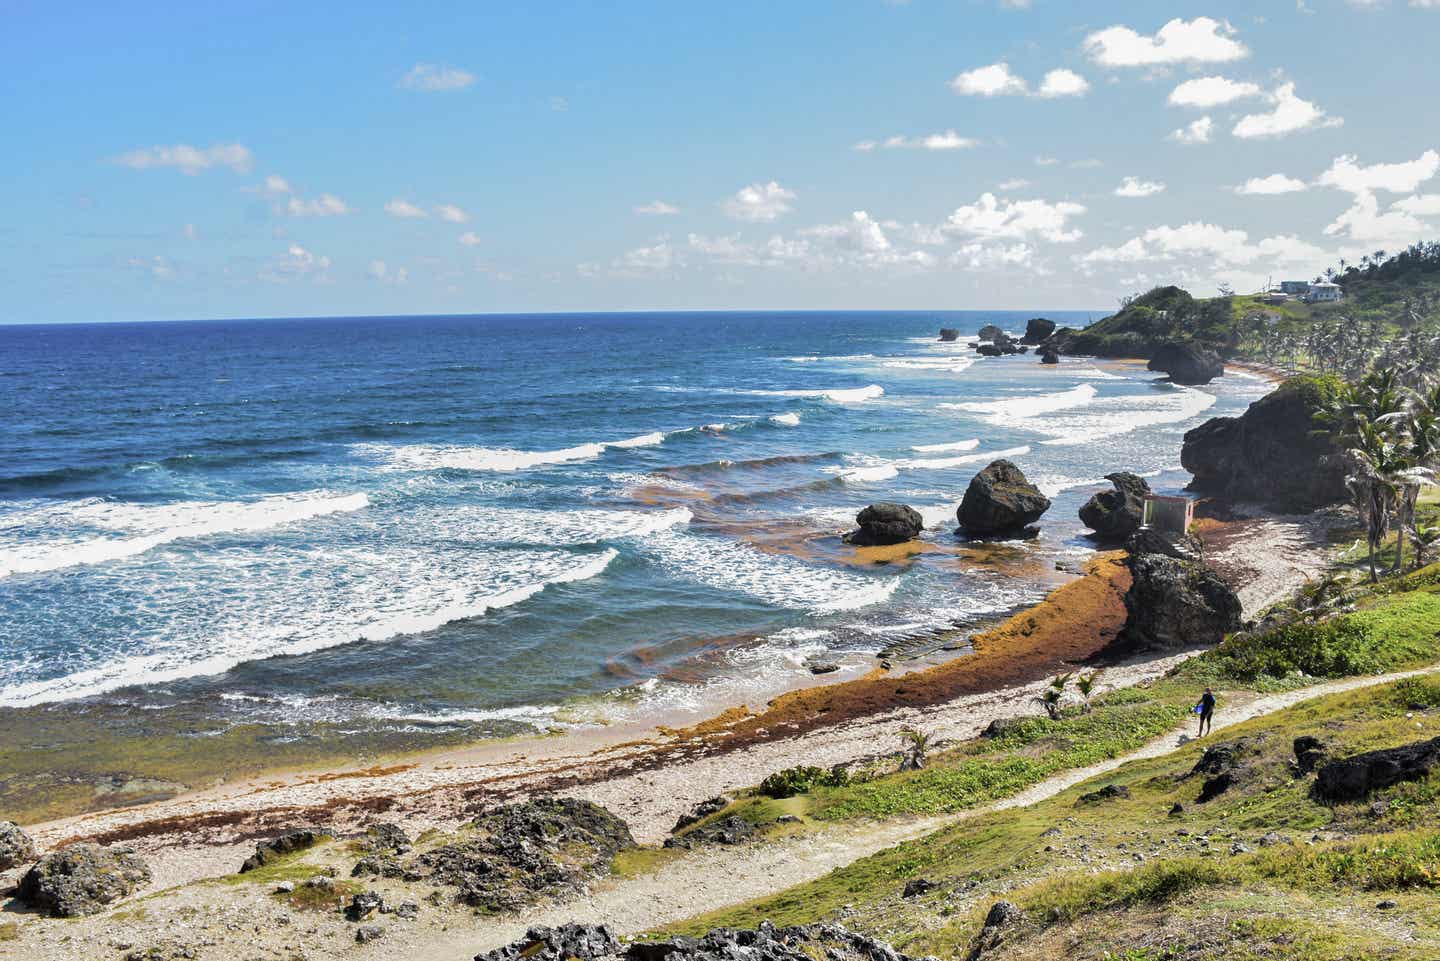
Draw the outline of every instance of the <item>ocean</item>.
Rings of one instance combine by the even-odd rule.
[[[1176,388],[1136,365],[1071,358],[1043,367],[1033,354],[990,359],[936,338],[939,327],[1024,329],[1025,312],[677,313],[339,319],[0,327],[0,710],[125,708],[158,722],[171,711],[210,731],[257,722],[278,731],[323,723],[333,732],[502,734],[754,704],[809,677],[809,658],[835,658],[841,679],[872,668],[876,653],[927,654],[992,618],[1035,600],[1094,550],[1075,513],[1111,470],[1135,470],[1161,490],[1181,489],[1180,435],[1209,416],[1237,413],[1269,388],[1260,378],[1232,373],[1204,388]],[[972,475],[997,456],[1011,458],[1055,501],[1036,541],[974,546],[954,537],[955,509]],[[859,508],[884,499],[916,506],[929,525],[918,553],[876,561],[839,542]],[[1059,324],[1082,325],[1098,313],[1050,312]]]

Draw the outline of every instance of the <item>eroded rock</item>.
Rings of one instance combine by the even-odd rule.
[[[1361,800],[1371,793],[1403,782],[1426,778],[1440,760],[1440,737],[1428,740],[1359,754],[1351,757],[1332,760],[1320,768],[1314,788],[1315,797],[1328,802],[1339,803]]]
[[[957,511],[957,518],[964,534],[971,535],[1016,535],[1040,519],[1051,503],[1014,463],[1004,458],[991,463],[973,478]]]
[[[88,842],[72,845],[44,856],[21,878],[17,894],[22,902],[56,917],[75,917],[97,913],[114,902],[130,894],[151,880],[150,868],[129,848],[118,847],[104,848]]]
[[[1097,538],[1110,542],[1123,542],[1140,530],[1143,519],[1144,500],[1151,490],[1146,480],[1131,472],[1119,471],[1105,476],[1113,485],[1113,490],[1096,493],[1079,510],[1080,520],[1095,533]]]
[[[8,870],[33,860],[36,855],[36,848],[30,837],[14,822],[0,820],[0,871]]]
[[[857,514],[856,519],[859,529],[846,535],[844,541],[857,546],[876,546],[903,543],[917,538],[924,529],[924,521],[919,512],[906,505],[896,503],[882,502],[867,506]]]

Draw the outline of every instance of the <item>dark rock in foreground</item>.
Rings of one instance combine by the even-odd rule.
[[[1337,396],[1341,386],[1334,378],[1294,377],[1250,406],[1241,417],[1214,418],[1186,433],[1181,454],[1182,466],[1194,476],[1190,489],[1239,501],[1252,501],[1281,512],[1306,512],[1347,498],[1345,462],[1327,434],[1317,430],[1313,415]]]
[[[1192,342],[1161,344],[1155,348],[1147,365],[1147,369],[1167,373],[1172,383],[1190,386],[1207,384],[1224,373],[1223,361],[1217,353]]]
[[[1302,775],[1311,773],[1322,763],[1327,759],[1328,752],[1324,743],[1320,738],[1312,735],[1303,735],[1294,739],[1292,745],[1296,763],[1296,771]]]
[[[569,798],[533,800],[486,810],[468,825],[475,835],[422,853],[406,864],[406,878],[456,888],[459,902],[488,910],[520,908],[547,894],[577,890],[594,877],[607,871],[617,852],[636,846],[626,822],[592,802]]]
[[[1123,785],[1111,784],[1095,791],[1080,795],[1077,799],[1077,803],[1083,805],[1095,804],[1118,799],[1128,799],[1130,795],[1129,787]]]
[[[1053,334],[1056,328],[1055,322],[1045,318],[1031,318],[1027,323],[1026,330],[1021,339],[1023,344],[1037,345],[1043,342]]]
[[[1314,789],[1317,798],[1330,802],[1358,801],[1373,792],[1403,782],[1426,778],[1440,761],[1440,737],[1428,740],[1364,753],[1347,758],[1332,760],[1320,769]]]
[[[993,462],[973,478],[957,511],[957,520],[966,535],[987,535],[1019,533],[1039,519],[1052,503],[1025,476],[1021,470],[1009,460],[1002,459]]]
[[[567,924],[557,928],[535,927],[524,938],[497,950],[476,955],[475,961],[607,961],[614,958],[629,961],[852,961],[911,961],[885,943],[835,925],[818,924],[781,928],[763,921],[756,930],[719,928],[700,938],[680,937],[622,945],[604,925]]]
[[[1060,363],[1060,354],[1058,350],[1055,346],[1048,344],[1038,350],[1041,363],[1047,365],[1055,365]]]
[[[704,819],[712,814],[716,813],[733,803],[733,798],[726,795],[718,795],[698,803],[688,812],[680,816],[672,829],[672,833],[677,832]]]
[[[715,844],[728,845],[736,845],[751,840],[758,832],[754,824],[737,815],[733,815],[705,823],[679,834],[673,835],[664,841],[664,848],[691,849]]]
[[[0,871],[8,870],[33,860],[36,854],[36,850],[32,840],[18,825],[9,821],[0,821]]]
[[[128,848],[103,848],[94,844],[75,844],[44,856],[21,878],[17,894],[23,903],[56,917],[75,917],[97,913],[112,903],[130,894],[151,880],[151,873],[147,865]]]
[[[941,328],[939,334],[939,340],[943,342],[952,342],[959,340],[959,330],[951,328]]]
[[[1218,644],[1227,633],[1241,628],[1241,605],[1235,593],[1220,576],[1200,562],[1185,560],[1159,553],[1130,554],[1127,561],[1133,581],[1123,598],[1128,615],[1121,636],[1127,642],[1150,650],[1175,650]]]
[[[1115,472],[1105,476],[1113,485],[1115,490],[1096,493],[1079,510],[1080,520],[1102,540],[1116,542],[1124,541],[1140,529],[1143,517],[1144,498],[1151,492],[1147,482],[1137,475],[1129,472]]]
[[[239,869],[240,873],[245,873],[273,863],[280,858],[312,847],[324,837],[324,831],[306,828],[294,830],[275,838],[257,843],[255,853],[245,860]]]
[[[891,545],[912,540],[919,536],[925,524],[919,512],[908,506],[894,503],[878,503],[869,506],[859,512],[856,519],[860,529],[844,536],[845,542],[857,546]]]
[[[1001,328],[994,324],[990,324],[982,327],[977,335],[978,339],[982,341],[995,341],[1006,336]]]

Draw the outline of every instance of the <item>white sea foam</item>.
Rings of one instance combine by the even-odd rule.
[[[1048,418],[1034,424],[1033,429],[1052,436],[1044,444],[1068,446],[1126,434],[1141,428],[1185,422],[1199,416],[1216,403],[1216,396],[1192,388],[1174,387],[1167,390],[1138,395],[1105,398],[1084,411]]]
[[[1031,453],[1030,446],[1018,446],[997,451],[989,451],[948,458],[927,458],[896,461],[895,464],[902,469],[946,469],[975,463],[1003,458],[1019,457]]]
[[[885,601],[899,585],[899,576],[894,574],[868,576],[812,565],[787,556],[768,554],[743,543],[670,529],[643,540],[641,551],[650,554],[677,577],[697,581],[717,589],[742,593],[778,608],[804,610],[818,614],[858,608]]]
[[[846,481],[861,482],[877,482],[887,480],[898,476],[898,468],[890,463],[878,465],[849,468],[827,468],[826,471],[837,473],[840,478]]]
[[[196,559],[149,575],[173,587],[187,578],[226,579],[237,597],[219,610],[200,604],[182,616],[170,610],[138,611],[143,622],[141,651],[121,654],[61,677],[17,683],[0,689],[0,706],[16,707],[87,696],[135,684],[150,684],[218,674],[245,662],[283,655],[298,655],[361,640],[378,641],[428,632],[452,622],[480,617],[489,611],[519,604],[551,586],[598,577],[618,555],[613,549],[579,557],[565,551],[490,551],[478,547],[444,554],[422,544],[385,550],[369,545],[348,548],[309,548],[278,556],[264,551]]]
[[[937,453],[974,450],[980,443],[979,439],[971,439],[955,442],[912,446],[911,450],[922,453]]]
[[[305,493],[276,495],[247,501],[195,501],[164,504],[141,504],[91,499],[80,501],[48,501],[8,511],[0,518],[0,576],[55,570],[73,566],[100,564],[142,554],[159,546],[184,539],[264,530],[329,514],[357,511],[371,503],[366,493],[337,495],[326,490]]]
[[[872,384],[863,387],[855,388],[800,389],[794,390],[755,390],[741,391],[745,393],[760,396],[774,396],[824,399],[836,403],[858,403],[878,398],[884,395],[884,387]]]
[[[794,427],[799,426],[801,419],[800,414],[793,412],[788,412],[771,416],[769,419],[772,423],[782,426]]]
[[[662,444],[666,436],[664,432],[656,431],[627,439],[608,443],[603,446],[622,449],[639,448]]]
[[[925,371],[941,371],[953,373],[961,373],[969,369],[976,362],[973,356],[961,355],[943,358],[904,358],[885,360],[880,366],[891,369]]]
[[[691,511],[682,507],[656,511],[635,511],[586,509],[563,511],[522,508],[496,509],[486,506],[442,508],[430,513],[412,515],[412,521],[432,528],[445,530],[449,536],[470,543],[508,543],[551,546],[580,546],[625,538],[642,537],[673,527],[688,524],[692,519]]]
[[[1082,384],[1068,390],[1052,393],[1029,395],[1003,400],[939,405],[945,409],[956,409],[987,415],[992,422],[1010,424],[1016,421],[1087,405],[1093,401],[1097,394],[1096,388],[1089,384]]]
[[[605,444],[589,443],[569,448],[546,451],[529,451],[513,449],[463,446],[411,445],[396,447],[377,445],[356,445],[353,449],[362,454],[377,457],[391,470],[413,471],[449,469],[454,470],[510,472],[557,464],[594,459],[604,453]]]

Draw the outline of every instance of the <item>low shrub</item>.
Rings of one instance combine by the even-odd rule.
[[[842,787],[849,783],[849,777],[844,768],[837,767],[829,770],[812,765],[802,765],[781,770],[768,775],[759,786],[760,793],[771,798],[781,799],[811,792],[815,787]]]

